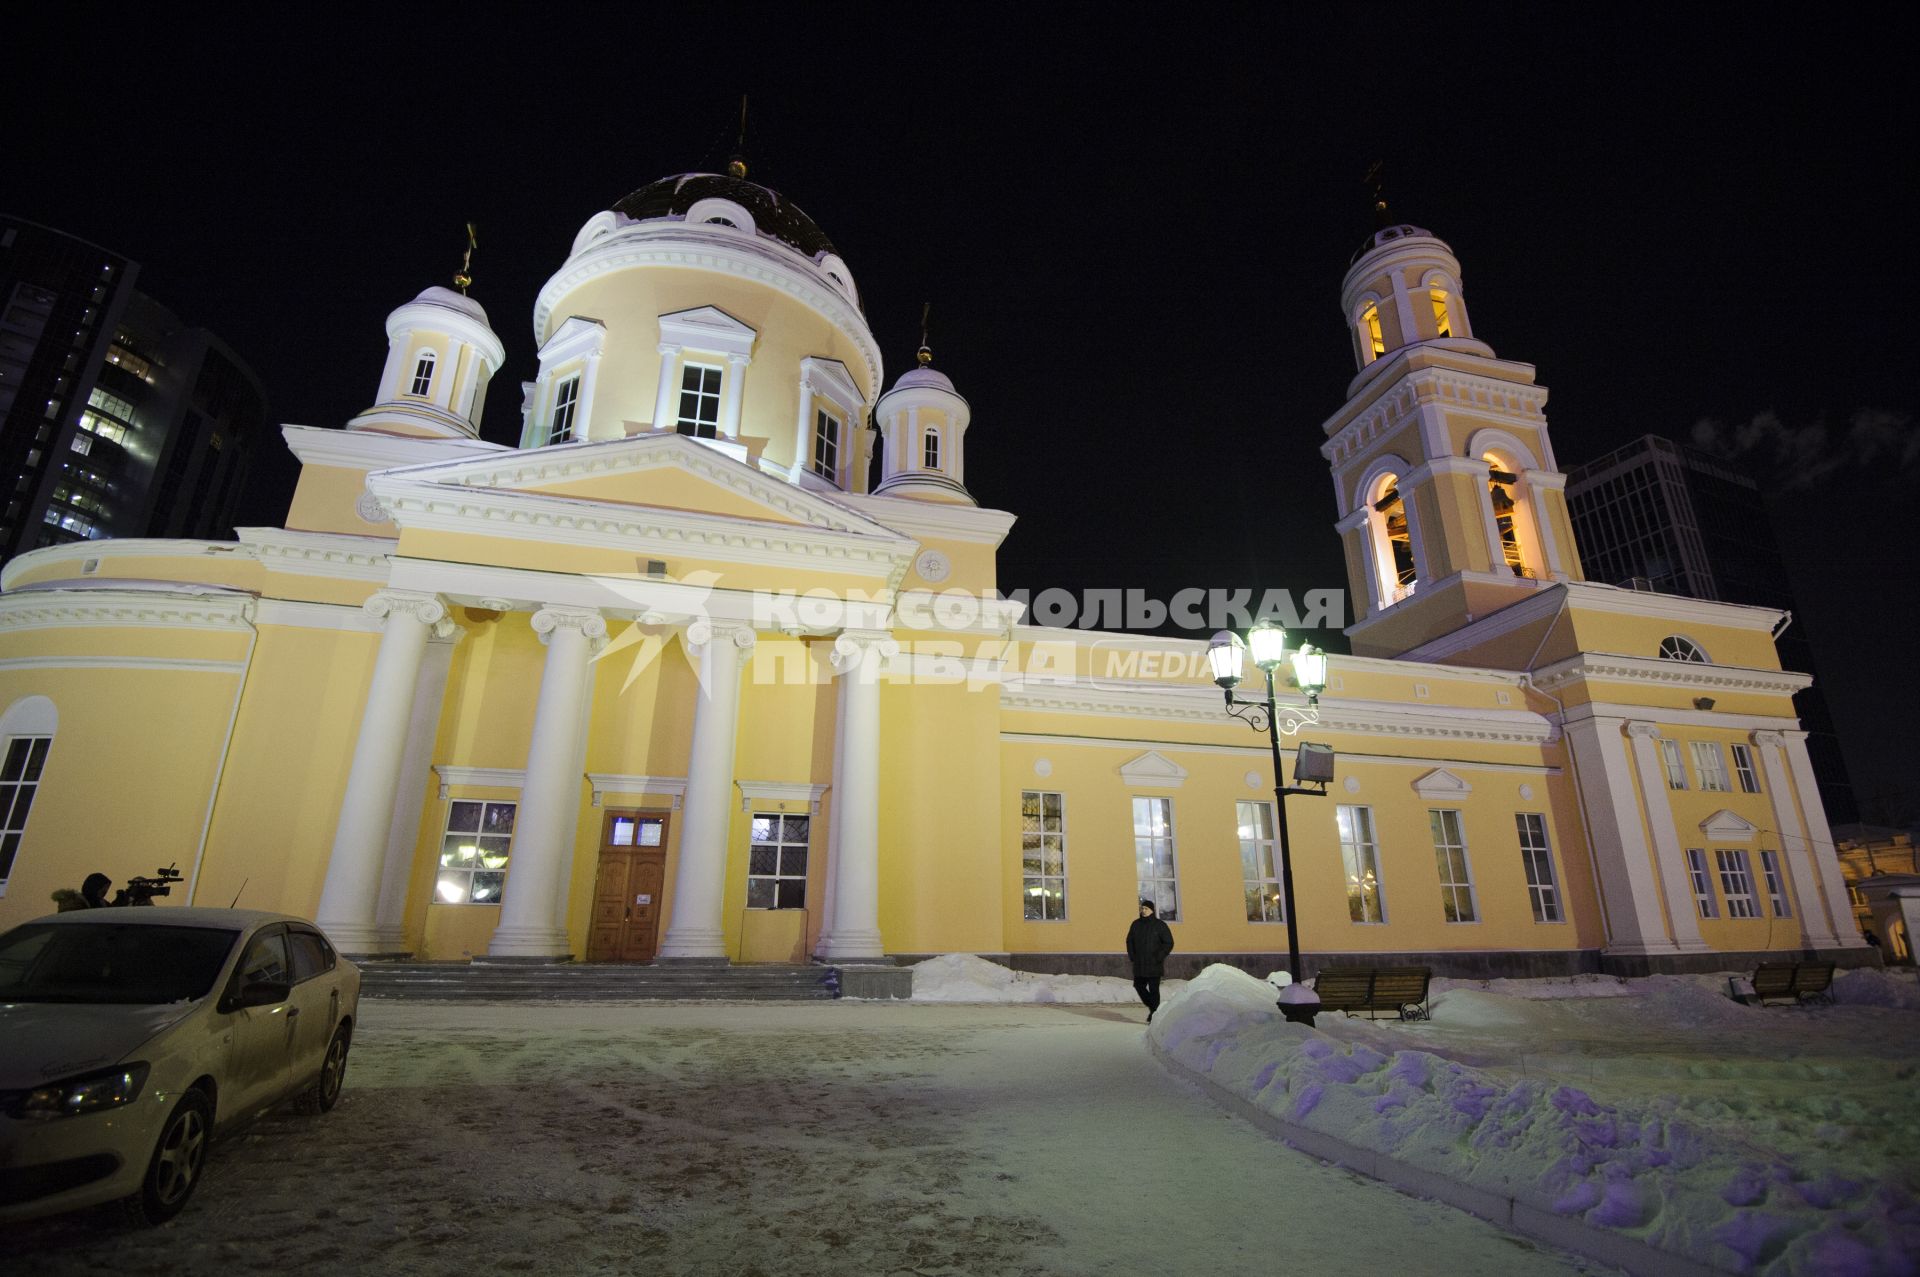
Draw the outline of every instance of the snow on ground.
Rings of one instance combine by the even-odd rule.
[[[1431,1021],[1406,1024],[1322,1013],[1315,1030],[1284,1023],[1265,984],[1229,967],[1215,965],[1165,1006],[1149,1032],[1159,1048],[1177,1062],[1278,1117],[1482,1189],[1523,1200],[1727,1270],[1788,1274],[1912,1273],[1920,1270],[1920,991],[1908,973],[1848,972],[1835,981],[1836,1006],[1746,1007],[1729,999],[1725,976],[1582,977],[1572,981],[1436,981]]]
[[[61,1274],[472,1274],[955,1275],[1181,1276],[1270,1272],[1530,1274],[1583,1272],[1581,1264],[1439,1203],[1419,1200],[1299,1154],[1219,1109],[1146,1050],[1139,1008],[898,1004],[433,1004],[365,1002],[341,1107],[320,1119],[278,1114],[215,1146],[208,1176],[185,1213],[159,1230],[128,1231],[99,1212],[10,1227],[4,1248],[9,1271]]]
[[[948,954],[923,961],[913,966],[913,1001],[960,1003],[1043,1003],[1098,1004],[1115,1003],[1140,1005],[1130,979],[1018,972],[972,954]],[[1163,1001],[1186,986],[1187,981],[1166,980],[1161,987]]]

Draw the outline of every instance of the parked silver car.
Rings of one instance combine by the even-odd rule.
[[[95,909],[62,913],[27,922],[0,936],[0,1223],[118,1200],[136,1222],[161,1223],[182,1210],[199,1182],[210,1139],[290,1098],[308,1114],[329,1111],[340,1096],[357,1008],[361,976],[309,922],[287,916],[240,910],[159,907]]]

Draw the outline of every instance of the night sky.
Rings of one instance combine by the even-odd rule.
[[[948,11],[916,28],[922,9],[809,6],[741,10],[698,27],[647,8],[571,5],[510,25],[483,8],[350,20],[298,9],[271,20],[151,15],[139,24],[22,12],[0,97],[0,208],[91,239],[142,262],[142,288],[228,340],[259,373],[279,421],[336,426],[371,402],[385,353],[384,315],[457,267],[464,221],[480,225],[474,289],[509,351],[487,403],[486,437],[518,441],[520,381],[535,371],[531,303],[585,219],[657,176],[724,165],[747,92],[752,176],[801,204],[852,266],[892,378],[911,364],[922,301],[933,301],[936,361],[973,405],[966,480],[981,501],[1021,516],[1002,553],[1002,588],[1344,587],[1331,485],[1317,445],[1354,369],[1337,297],[1342,272],[1371,226],[1364,172],[1380,158],[1395,218],[1431,228],[1459,254],[1476,337],[1538,368],[1563,469],[1649,432],[1685,439],[1709,420],[1774,496],[1793,586],[1869,818],[1912,819],[1916,780],[1911,486],[1916,474],[1910,177],[1917,132],[1901,51],[1875,13],[1850,10],[1771,27],[1758,14],[1574,19],[1557,7],[1432,13],[1381,5],[1339,11],[1027,6]],[[295,469],[274,444],[241,522],[280,523]]]

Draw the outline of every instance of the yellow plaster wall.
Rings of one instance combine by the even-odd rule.
[[[399,530],[389,520],[370,524],[359,516],[356,503],[365,491],[366,471],[333,466],[303,465],[285,523],[287,529],[357,535],[396,536]]]

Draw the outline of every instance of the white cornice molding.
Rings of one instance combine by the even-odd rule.
[[[821,798],[828,790],[830,785],[801,782],[785,782],[746,780],[735,780],[741,795],[740,811],[748,811],[752,803],[759,801],[781,802],[786,801],[801,801],[808,803],[811,814],[818,816]]]
[[[599,808],[605,795],[657,796],[670,798],[672,809],[680,809],[687,784],[685,777],[611,773],[588,773],[592,806]]]
[[[750,359],[757,331],[719,308],[705,305],[658,316],[662,344]]]
[[[841,494],[834,498],[835,503],[856,511],[884,526],[910,537],[984,544],[996,547],[1002,543],[1018,517],[1005,511],[975,506],[921,501],[876,494]]]
[[[327,466],[369,471],[443,461],[453,458],[516,451],[503,445],[472,438],[432,438],[287,424],[280,427],[287,446],[303,465]]]
[[[1397,379],[1384,380],[1361,391],[1322,425],[1328,441],[1320,447],[1324,458],[1340,471],[1373,441],[1391,434],[1418,417],[1421,405],[1433,404],[1456,414],[1485,416],[1504,423],[1518,422],[1544,427],[1548,389],[1534,383],[1531,365],[1446,352],[1442,348],[1416,345],[1403,348],[1405,369]],[[1478,367],[1460,367],[1455,361],[1470,358]]]
[[[1211,754],[1263,759],[1271,757],[1267,746],[1243,746],[1159,740],[1131,737],[1114,737],[1028,732],[1004,730],[999,735],[1004,742],[1046,746],[1085,746],[1107,748],[1150,749],[1172,754]],[[1562,775],[1562,769],[1553,765],[1479,761],[1445,757],[1430,758],[1340,750],[1335,753],[1338,763],[1433,768],[1440,765],[1450,770],[1468,770],[1550,777]]]
[[[1788,696],[1811,685],[1812,677],[1799,673],[1621,655],[1583,652],[1541,668],[1533,677],[1536,685],[1549,690],[1578,681],[1609,681],[1659,685],[1691,691],[1745,692]]]
[[[269,598],[262,598],[259,603],[256,618],[258,624],[376,634],[382,630],[381,623],[361,606]]]
[[[35,656],[27,657],[0,658],[0,671],[31,671],[61,669],[76,670],[126,670],[237,674],[245,671],[247,664],[245,660],[226,661],[202,659],[121,656]]]
[[[524,787],[525,769],[476,767],[445,764],[433,764],[433,770],[439,775],[438,796],[443,800],[449,798],[449,788],[453,786],[517,789]]]
[[[87,627],[121,627],[248,631],[255,606],[254,595],[242,593],[214,594],[145,590],[92,589],[32,591],[0,596],[0,631]]]
[[[1187,769],[1155,750],[1149,750],[1118,766],[1117,773],[1126,785],[1133,788],[1180,788],[1189,774]]]
[[[194,539],[137,538],[113,538],[104,540],[83,540],[29,551],[16,556],[0,568],[0,590],[12,590],[16,579],[23,573],[53,564],[119,557],[194,557],[231,554],[239,550],[237,543]]]
[[[1587,582],[1565,582],[1570,606],[1577,609],[1771,632],[1787,614],[1777,609],[1719,602],[1653,592],[1633,590]]]
[[[1564,720],[1569,724],[1595,720],[1613,720],[1621,724],[1658,720],[1659,726],[1682,726],[1725,730],[1744,733],[1771,731],[1787,732],[1800,730],[1797,718],[1789,716],[1743,714],[1596,701],[1568,707]]]
[[[390,572],[390,556],[398,546],[394,538],[317,533],[276,528],[236,528],[237,541],[269,570],[302,575],[386,582]]]

